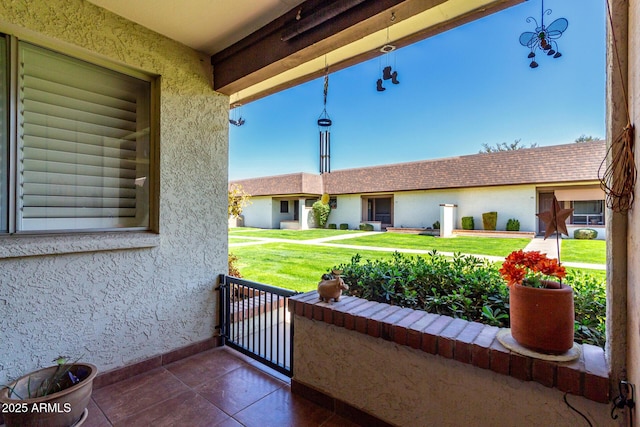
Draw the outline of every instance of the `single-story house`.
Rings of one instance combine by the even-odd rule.
[[[461,217],[474,217],[475,229],[482,229],[482,213],[494,211],[498,213],[497,230],[505,230],[508,219],[519,220],[521,231],[544,232],[545,227],[535,214],[550,209],[554,194],[564,207],[575,209],[569,220],[568,230],[584,227],[596,229],[601,240],[605,237],[605,196],[598,177],[600,166],[606,154],[605,141],[586,142],[462,156],[440,159],[340,170],[319,174],[300,173],[232,181],[230,185],[240,184],[251,197],[252,203],[243,210],[243,225],[264,228],[291,228],[304,229],[314,226],[311,205],[324,193],[330,194],[332,208],[328,223],[347,224],[352,229],[357,229],[361,223],[369,223],[379,230],[389,227],[404,228],[430,228],[437,221],[442,223],[443,206],[452,206],[454,228],[462,228]]]

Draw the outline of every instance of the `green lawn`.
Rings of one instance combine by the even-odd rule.
[[[281,243],[270,243],[266,244],[240,247],[231,247],[230,252],[237,256],[239,260],[237,265],[243,277],[249,280],[304,292],[316,289],[322,275],[333,267],[343,263],[348,263],[355,254],[359,253],[365,259],[387,259],[392,257],[392,252],[364,251],[358,251],[346,248],[323,247]]]
[[[562,239],[561,260],[565,262],[578,262],[600,264],[606,264],[606,242],[603,240],[589,240],[567,239]]]
[[[230,236],[242,236],[261,237],[285,239],[298,240],[305,240],[321,238],[335,236],[343,234],[353,234],[362,233],[362,231],[356,230],[339,230],[321,229],[299,230],[262,229],[254,228],[237,227],[229,229]]]
[[[436,250],[440,252],[458,252],[468,254],[472,254],[487,255],[505,257],[514,250],[522,249],[529,243],[530,239],[524,238],[502,238],[480,237],[466,237],[444,238],[430,236],[426,235],[391,233],[380,233],[378,234],[352,238],[333,242],[339,244],[409,249]]]

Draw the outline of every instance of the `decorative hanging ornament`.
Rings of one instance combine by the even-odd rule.
[[[328,95],[329,81],[328,66],[325,65],[325,69],[323,97],[323,110],[317,122],[319,133],[319,143],[320,147],[319,152],[319,158],[320,162],[319,169],[320,174],[326,173],[330,173],[330,130],[332,122],[326,110],[327,96]]]
[[[395,61],[395,53],[393,53],[393,68],[391,65],[390,54],[396,50],[396,46],[390,44],[389,37],[389,27],[387,27],[387,31],[386,44],[378,50],[383,53],[381,61],[382,77],[377,80],[376,85],[376,89],[379,93],[384,91],[387,89],[383,86],[383,82],[390,80],[395,85],[399,84],[398,76],[398,72],[393,69],[396,66]],[[391,21],[395,21],[395,14],[392,12]],[[383,58],[384,60],[384,67],[382,67]]]
[[[245,120],[242,116],[242,110],[241,112],[242,107],[242,103],[236,103],[232,105],[232,109],[230,113],[230,117],[229,120],[230,124],[232,124],[239,127],[245,124]]]
[[[560,38],[568,26],[568,20],[564,18],[557,19],[547,26],[544,25],[544,15],[549,15],[552,13],[551,9],[544,10],[544,0],[541,0],[541,16],[539,26],[537,20],[531,16],[526,19],[526,23],[534,22],[536,27],[534,32],[524,32],[520,35],[519,40],[520,44],[531,49],[528,58],[531,59],[530,68],[537,68],[539,64],[536,61],[536,51],[539,49],[547,55],[554,58],[558,58],[563,55],[558,51],[558,45],[555,40]]]

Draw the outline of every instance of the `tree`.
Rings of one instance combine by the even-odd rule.
[[[537,147],[538,145],[537,143],[533,143],[528,146],[520,145],[522,139],[518,139],[513,142],[514,143],[508,144],[505,142],[501,143],[497,143],[495,146],[491,146],[486,143],[482,144],[483,149],[478,152],[480,153],[488,153],[517,150]]]
[[[244,208],[251,203],[250,199],[251,195],[245,192],[243,188],[240,184],[234,184],[229,187],[228,193],[228,215],[235,218],[239,217],[241,215]]]
[[[578,143],[585,142],[596,141],[600,140],[600,138],[591,136],[592,135],[587,136],[584,134],[581,135],[581,136],[575,139],[575,142]]]
[[[328,220],[329,215],[331,211],[331,208],[329,204],[330,197],[326,192],[319,201],[317,201],[312,205],[312,209],[315,221],[317,227],[324,228]]]

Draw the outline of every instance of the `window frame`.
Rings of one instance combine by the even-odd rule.
[[[8,201],[0,200],[0,209],[4,210],[7,216],[5,224],[0,224],[0,238],[36,235],[71,235],[93,233],[122,233],[132,236],[142,233],[159,233],[159,172],[160,100],[160,76],[132,68],[92,54],[76,47],[52,42],[29,35],[25,35],[18,32],[6,32],[0,27],[0,37],[6,40],[7,50],[6,60],[7,78],[7,123],[8,163],[6,170],[0,169],[0,173],[7,177]],[[101,68],[105,73],[124,76],[146,82],[149,88],[144,90],[148,101],[149,130],[148,135],[148,159],[149,165],[148,178],[148,195],[144,203],[148,206],[144,212],[148,217],[146,226],[128,227],[114,227],[71,229],[30,230],[20,230],[17,223],[18,211],[18,199],[17,188],[19,184],[18,157],[18,123],[19,107],[18,98],[19,62],[19,43],[27,43],[50,51],[55,55],[60,55]],[[12,255],[5,250],[0,257]],[[150,244],[146,242],[141,245],[146,248]]]

